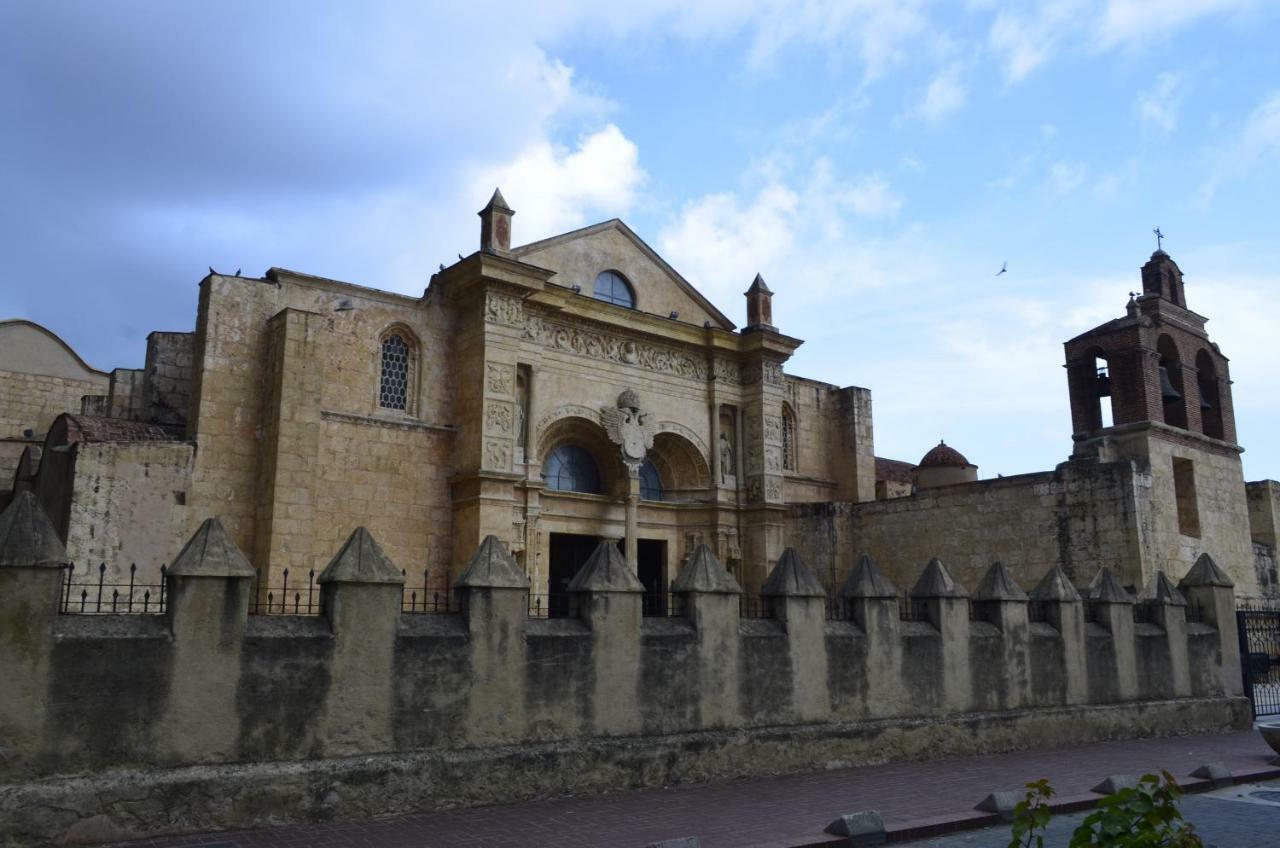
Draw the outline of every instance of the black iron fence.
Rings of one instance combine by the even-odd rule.
[[[766,619],[772,617],[770,607],[764,598],[758,595],[750,595],[745,593],[739,596],[739,607],[740,617],[746,619]]]
[[[315,570],[310,568],[305,578],[291,577],[291,570],[287,568],[282,570],[280,583],[263,585],[260,569],[250,598],[249,615],[318,615],[321,611],[320,592],[315,580]]]
[[[568,617],[570,612],[569,595],[564,593],[534,594],[530,593],[529,598],[528,614],[530,618],[559,618]]]
[[[647,617],[683,617],[685,613],[685,597],[667,592],[645,593],[642,597],[642,616]]]
[[[899,620],[904,621],[929,622],[928,600],[922,598],[903,597],[899,599]]]
[[[160,566],[160,577],[157,583],[139,582],[136,564],[130,564],[127,580],[107,580],[107,565],[101,562],[95,570],[90,567],[78,573],[74,562],[67,568],[59,609],[63,614],[162,614],[166,607],[165,566]]]
[[[447,586],[437,586],[433,588],[430,584],[430,570],[422,571],[422,583],[411,587],[407,571],[402,570],[405,580],[402,596],[402,604],[401,609],[403,613],[455,613],[460,611],[459,597]]]
[[[1244,606],[1237,610],[1238,635],[1242,662],[1242,676],[1245,692],[1252,705],[1254,716],[1280,715],[1280,606]]]

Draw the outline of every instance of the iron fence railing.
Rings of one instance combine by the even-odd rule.
[[[296,579],[291,583],[291,570],[286,568],[281,571],[281,582],[277,585],[263,584],[260,569],[255,580],[254,590],[251,594],[249,615],[318,615],[321,611],[320,592],[315,580],[315,569],[309,569],[305,581]]]
[[[660,592],[656,593],[645,593],[642,597],[642,616],[647,617],[681,617],[685,616],[684,596],[673,594],[669,592]]]
[[[570,610],[568,593],[530,593],[529,598],[528,614],[530,618],[559,618],[568,617]]]
[[[99,563],[96,577],[93,576],[91,567],[78,573],[73,562],[67,569],[59,606],[60,613],[82,615],[107,614],[158,614],[166,611],[166,567],[161,565],[158,583],[139,582],[136,564],[130,564],[127,580],[107,580],[107,564]]]
[[[904,621],[929,622],[928,601],[922,598],[902,597],[899,601],[899,620]]]
[[[432,587],[430,581],[430,570],[423,570],[421,584],[411,586],[406,570],[402,570],[406,582],[403,587],[401,609],[403,613],[455,613],[460,611],[459,597],[446,585]]]
[[[740,617],[744,619],[766,619],[772,617],[770,607],[764,598],[758,595],[741,594],[739,598],[739,607]]]
[[[1245,692],[1250,700],[1255,718],[1270,715],[1280,715],[1280,608],[1256,605],[1248,605],[1237,609],[1237,628],[1242,664],[1242,676]]]

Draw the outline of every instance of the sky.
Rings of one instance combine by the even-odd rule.
[[[774,324],[806,342],[786,366],[789,373],[873,390],[876,454],[913,462],[943,438],[990,476],[1051,469],[1072,451],[1062,341],[1120,314],[1161,229],[1185,276],[1187,299],[1229,359],[1246,478],[1280,478],[1280,379],[1268,327],[1280,317],[1280,243],[1274,232],[1280,175],[1280,7],[1270,0],[800,0],[461,2],[6,2],[0,8],[0,318],[28,318],[55,330],[97,368],[141,367],[149,330],[193,330],[198,283],[209,268],[258,276],[272,265],[418,295],[434,269],[478,248],[478,211],[497,185],[513,209],[516,244],[619,216],[739,325],[745,320],[744,291],[759,271],[774,292]]]

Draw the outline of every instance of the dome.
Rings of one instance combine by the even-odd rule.
[[[964,467],[970,465],[969,461],[959,452],[953,448],[946,445],[944,441],[940,441],[939,444],[926,453],[917,465],[921,468],[936,467]]]

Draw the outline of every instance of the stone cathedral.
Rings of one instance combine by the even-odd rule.
[[[502,539],[552,608],[599,540],[615,540],[649,592],[661,594],[698,543],[707,543],[749,593],[758,586],[787,545],[800,550],[828,589],[840,584],[860,553],[872,553],[898,585],[909,585],[928,557],[939,556],[970,587],[995,559],[1029,582],[1058,564],[1082,587],[1104,565],[1137,591],[1162,570],[1177,579],[1206,551],[1235,579],[1237,595],[1274,593],[1280,486],[1270,481],[1245,484],[1236,442],[1227,359],[1205,333],[1205,318],[1190,310],[1179,267],[1161,250],[1141,269],[1142,291],[1118,318],[1066,343],[1067,387],[1073,409],[1065,462],[1049,472],[986,480],[954,446],[937,445],[916,464],[875,457],[870,390],[830,385],[789,374],[786,361],[802,343],[773,324],[770,286],[758,275],[745,291],[745,324],[740,328],[618,219],[513,248],[513,212],[497,191],[480,214],[480,249],[434,275],[422,296],[401,295],[274,267],[259,279],[212,273],[201,281],[194,332],[152,332],[143,369],[94,370],[53,334],[27,321],[0,322],[0,479],[34,492],[78,563],[105,563],[114,580],[131,564],[154,576],[204,518],[217,515],[268,586],[321,569],[356,526],[367,527],[411,583],[442,593],[487,534]]]

